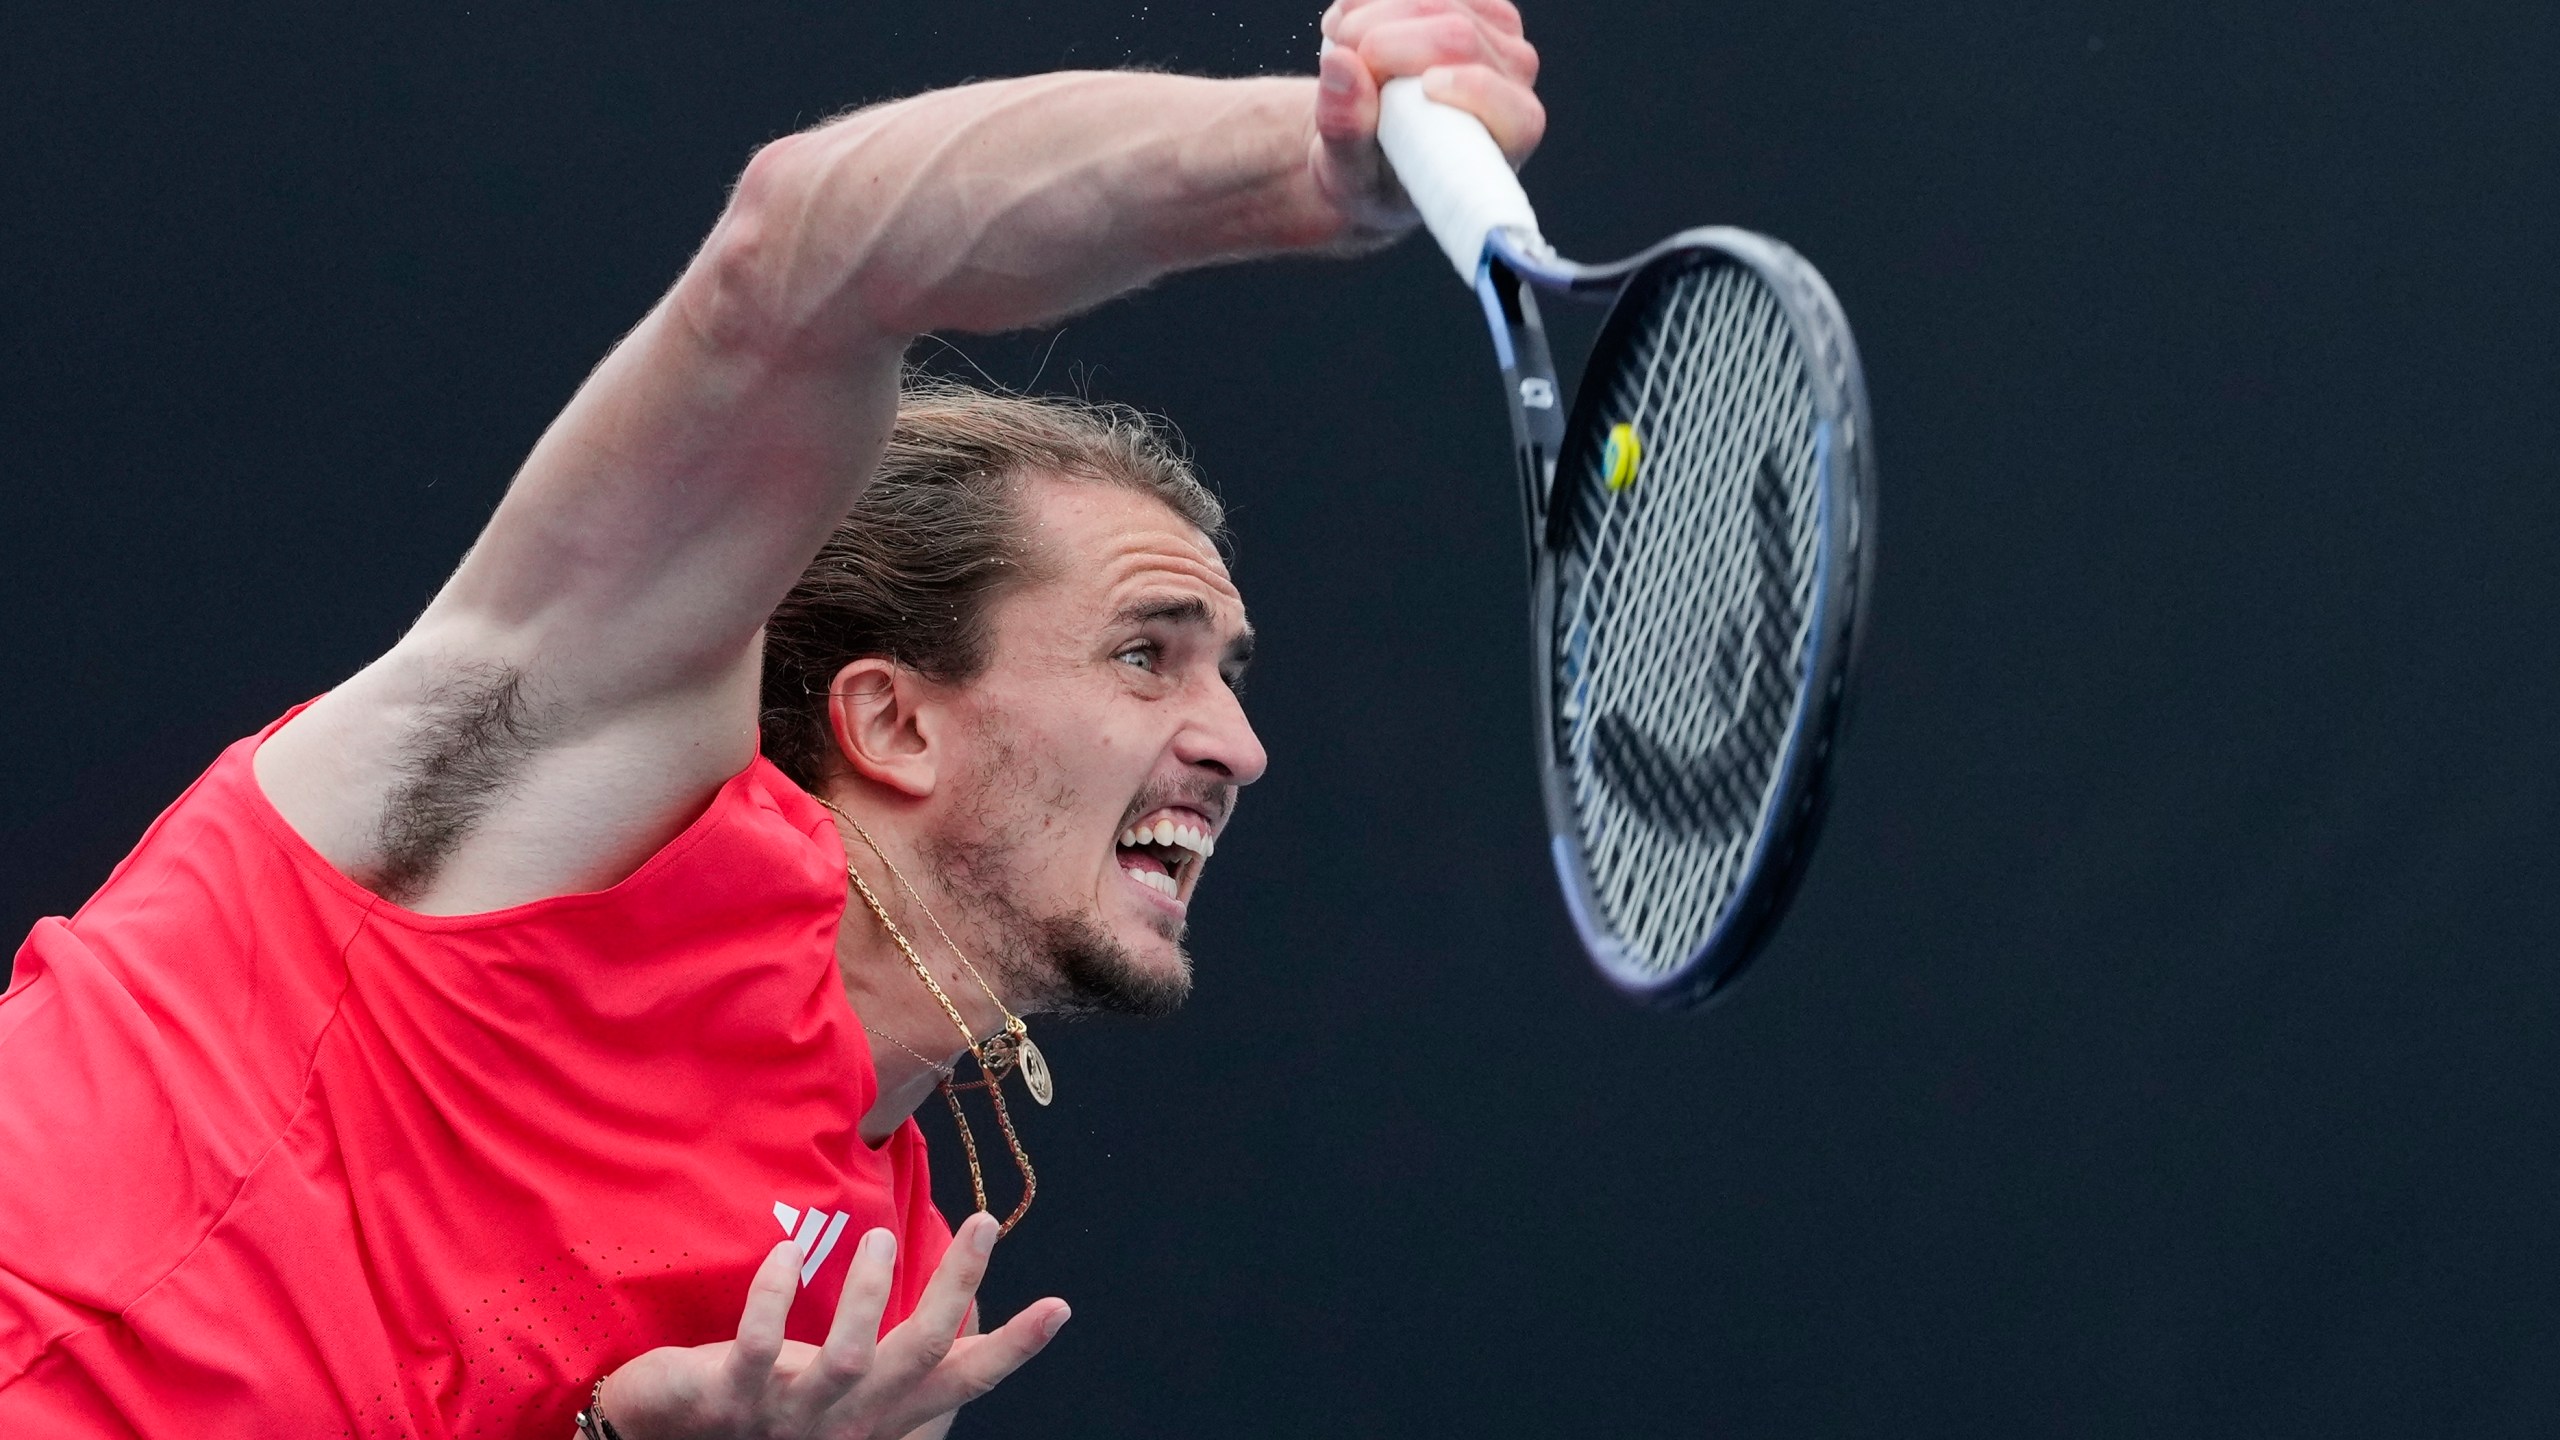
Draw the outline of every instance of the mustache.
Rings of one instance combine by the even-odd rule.
[[[1121,829],[1126,828],[1140,816],[1160,808],[1179,806],[1194,809],[1209,817],[1214,826],[1223,826],[1235,806],[1239,787],[1234,784],[1201,778],[1166,784],[1151,784],[1134,799],[1124,813]]]

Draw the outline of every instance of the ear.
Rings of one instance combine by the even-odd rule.
[[[828,702],[829,725],[838,752],[854,774],[917,800],[932,795],[947,757],[936,744],[942,717],[929,683],[914,672],[883,658],[867,657],[847,664],[833,676]]]

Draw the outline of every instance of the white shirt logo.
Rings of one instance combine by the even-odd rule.
[[[772,1211],[802,1258],[799,1274],[802,1285],[808,1284],[829,1255],[850,1219],[849,1212],[829,1212],[815,1208],[803,1211],[776,1201]]]

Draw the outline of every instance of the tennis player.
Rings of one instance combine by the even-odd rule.
[[[1043,1347],[1069,1314],[1050,1298],[979,1334],[972,1303],[1000,1224],[979,1213],[951,1232],[933,1209],[913,1111],[958,1065],[1045,1095],[1049,1078],[1020,1017],[1088,1009],[1162,1013],[1188,989],[1183,921],[1217,837],[1266,759],[1230,687],[1252,644],[1211,497],[1160,434],[1123,412],[938,388],[900,389],[911,336],[1046,322],[1182,268],[1290,251],[1362,251],[1410,223],[1373,143],[1379,83],[1406,73],[1483,119],[1517,163],[1540,137],[1534,53],[1508,0],[1339,0],[1315,81],[1087,72],[975,85],[869,109],[762,148],[693,263],[550,426],[453,578],[389,654],[220,756],[76,915],[34,927],[0,1015],[0,1436],[625,1436],[929,1436]]]

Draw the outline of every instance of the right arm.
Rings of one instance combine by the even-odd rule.
[[[753,158],[716,227],[674,288],[600,365],[541,439],[463,565],[395,649],[294,719],[258,752],[257,776],[280,812],[333,863],[381,893],[431,913],[467,913],[613,883],[674,835],[755,751],[760,626],[867,480],[894,417],[901,357],[911,336],[932,329],[998,330],[1054,319],[1184,267],[1288,250],[1355,248],[1391,231],[1396,213],[1372,140],[1379,79],[1441,66],[1426,83],[1480,113],[1516,149],[1534,143],[1539,117],[1525,82],[1535,63],[1506,0],[1369,0],[1329,12],[1325,81],[1069,73],[974,85],[880,106],[768,145]]]

